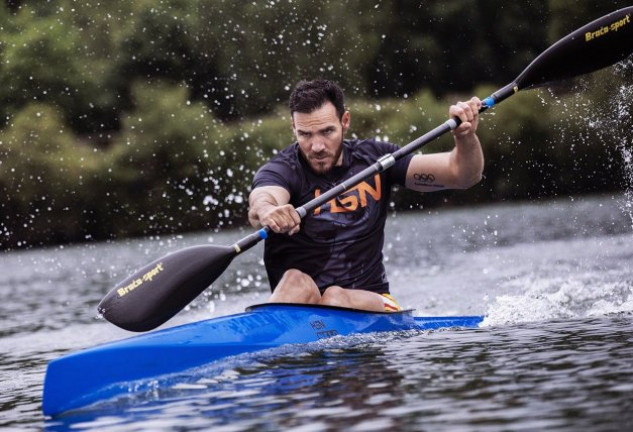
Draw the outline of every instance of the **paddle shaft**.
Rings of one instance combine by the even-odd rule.
[[[388,169],[405,156],[411,154],[450,131],[455,129],[462,123],[458,117],[453,117],[440,125],[409,143],[393,153],[384,155],[374,163],[358,173],[342,182],[315,198],[294,209],[302,219],[314,210],[371,177]],[[262,229],[243,238],[232,245],[238,254],[252,248],[260,241],[267,238],[270,231],[270,227],[263,227]],[[500,89],[482,101],[483,105],[479,110],[480,114],[518,91],[517,85],[513,82]]]
[[[317,208],[378,173],[385,171],[396,163],[400,159],[414,152],[430,142],[438,138],[449,131],[454,129],[461,123],[460,119],[455,117],[447,121],[393,153],[384,155],[373,164],[351,177],[347,179],[315,198],[295,209],[301,219]],[[260,241],[267,238],[270,231],[270,227],[263,227],[262,229],[240,240],[231,246],[239,253],[243,252],[254,246]]]
[[[461,122],[459,118],[455,117],[450,119],[393,153],[384,155],[374,163],[360,172],[296,209],[297,212],[301,218],[305,217],[307,214],[365,180],[376,174],[384,171],[394,165],[397,161],[421,148],[425,145],[457,127]]]

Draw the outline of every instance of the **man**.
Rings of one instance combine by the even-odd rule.
[[[463,121],[453,132],[455,146],[452,151],[443,153],[410,155],[399,160],[394,166],[353,188],[307,215],[301,220],[295,209],[372,164],[383,155],[397,151],[397,145],[373,140],[347,140],[343,138],[350,125],[350,112],[345,109],[343,92],[335,83],[325,80],[301,81],[291,94],[289,103],[293,131],[297,141],[282,151],[257,171],[249,199],[249,221],[255,227],[268,226],[272,231],[266,241],[264,259],[273,292],[269,302],[319,304],[348,307],[373,311],[391,311],[401,309],[390,294],[383,261],[384,229],[392,185],[399,184],[416,191],[425,192],[447,189],[465,189],[480,181],[484,163],[483,152],[476,132],[481,101],[476,98],[449,107],[449,117],[458,117]]]

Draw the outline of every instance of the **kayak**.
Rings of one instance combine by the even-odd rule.
[[[414,317],[411,310],[396,312],[370,312],[338,307],[295,304],[277,304],[269,303],[248,307],[246,312],[192,323],[156,331],[122,340],[104,344],[64,356],[50,362],[46,372],[43,394],[43,413],[48,416],[55,416],[59,414],[128,393],[134,388],[134,382],[180,372],[231,356],[274,348],[289,344],[302,344],[336,336],[389,331],[424,330],[453,327],[477,327],[483,316],[429,317]]]
[[[411,310],[396,312],[370,312],[338,307],[295,304],[279,304],[269,303],[249,307],[245,312],[182,325],[104,344],[66,355],[50,362],[47,368],[43,392],[43,413],[48,416],[54,416],[98,402],[130,393],[134,387],[133,383],[166,375],[178,373],[232,356],[274,348],[289,344],[303,344],[337,336],[389,331],[422,330],[455,327],[477,327],[483,316],[427,317],[414,317]]]

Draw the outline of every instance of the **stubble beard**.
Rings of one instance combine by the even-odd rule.
[[[343,149],[343,139],[341,142],[336,153],[324,152],[326,156],[332,156],[330,157],[322,158],[323,153],[316,155],[308,155],[302,152],[303,157],[308,163],[313,172],[319,175],[324,175],[330,172],[336,165],[342,153]]]

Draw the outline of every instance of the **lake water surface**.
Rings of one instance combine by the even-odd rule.
[[[625,208],[631,204],[624,195],[558,199],[544,202],[401,213],[389,218],[385,251],[392,289],[402,306],[417,309],[416,315],[487,315],[481,329],[393,333],[331,339],[308,345],[287,347],[210,364],[179,380],[166,381],[152,389],[55,419],[45,419],[41,413],[42,384],[47,362],[69,352],[132,335],[98,318],[95,307],[109,289],[135,269],[168,252],[197,243],[231,244],[251,230],[134,240],[0,254],[0,427],[15,430],[283,430],[489,430],[631,430],[633,426],[633,223]],[[237,258],[219,281],[165,326],[243,311],[247,305],[264,302],[268,293],[260,246]]]

